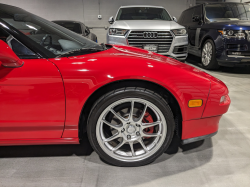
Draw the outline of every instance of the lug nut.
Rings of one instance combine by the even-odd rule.
[[[126,131],[125,130],[124,127],[121,131],[122,132]]]
[[[129,135],[127,135],[127,139],[131,139],[131,136]]]
[[[140,136],[140,133],[138,132],[135,133],[137,134],[135,135]]]
[[[140,127],[140,125],[138,124],[135,125],[138,127]]]

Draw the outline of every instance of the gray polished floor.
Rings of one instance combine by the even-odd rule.
[[[85,139],[82,145],[34,146],[12,147],[0,147],[0,186],[26,187],[53,186],[80,186],[88,187],[97,186],[117,187],[128,186],[148,187],[157,186],[198,186],[216,186],[221,187],[250,186],[250,79],[250,68],[223,68],[218,71],[207,72],[222,80],[226,83],[229,88],[232,102],[228,113],[222,117],[218,134],[211,139],[206,140],[183,146],[179,145],[178,141],[171,145],[170,149],[152,164],[146,166],[134,168],[123,168],[111,166],[101,161],[97,154],[92,151],[87,141]],[[192,58],[189,62],[196,61]],[[193,63],[194,66],[200,65]]]

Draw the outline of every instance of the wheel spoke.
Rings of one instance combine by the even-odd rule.
[[[157,137],[162,135],[158,133],[147,133],[143,132],[142,135],[142,137]]]
[[[121,127],[120,127],[116,125],[110,124],[112,123],[105,121],[107,120],[103,120],[101,121],[112,128],[117,129],[115,130],[120,130]]]
[[[135,156],[135,154],[133,146],[133,142],[129,142],[130,148],[131,148],[131,152],[133,157]]]
[[[126,123],[126,119],[121,116],[112,109],[109,110],[123,123]]]
[[[115,147],[114,147],[112,151],[114,152],[118,150],[118,149],[124,145],[125,141],[123,138],[122,141]]]
[[[118,131],[117,133],[116,133],[112,136],[108,138],[103,140],[104,142],[108,142],[118,138],[119,136],[120,138],[120,135]]]
[[[155,121],[157,122],[149,123],[142,123],[142,129],[143,129],[155,126],[160,124],[162,122],[160,121]]]
[[[134,105],[134,101],[131,101],[131,106],[130,113],[129,120],[133,120],[133,111]]]
[[[142,122],[142,121],[147,109],[147,105],[146,103],[143,111],[138,121],[139,123]]]
[[[146,152],[148,152],[148,150],[144,143],[142,139],[141,138],[138,140],[142,147],[145,151]]]

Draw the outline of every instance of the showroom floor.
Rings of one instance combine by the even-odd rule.
[[[180,146],[176,140],[169,150],[153,163],[146,166],[134,168],[123,168],[111,166],[101,161],[97,154],[92,151],[86,139],[84,140],[82,145],[31,146],[15,147],[0,147],[0,187],[7,186],[39,187],[40,186],[83,186],[87,187],[98,186],[112,186],[116,187],[127,186],[139,186],[143,187],[162,186],[216,186],[221,187],[250,186],[250,99],[249,95],[250,91],[250,68],[222,68],[220,71],[208,72],[226,83],[230,91],[230,95],[232,102],[229,111],[222,117],[218,134],[211,139],[209,139],[184,146]],[[191,64],[195,66],[198,64]]]

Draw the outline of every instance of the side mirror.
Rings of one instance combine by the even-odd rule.
[[[85,31],[86,35],[89,35],[90,33],[90,31],[88,27],[86,27]]]
[[[173,16],[173,20],[176,22],[177,22],[177,18]]]
[[[110,17],[108,22],[111,24],[115,23],[114,22],[114,19],[112,15],[111,17]]]
[[[13,68],[21,67],[23,64],[23,62],[19,58],[13,51],[9,46],[10,45],[6,44],[3,40],[0,40],[0,61],[2,65],[2,66],[6,67]]]
[[[199,15],[195,15],[194,17],[193,15],[193,22],[200,22],[201,19]]]

